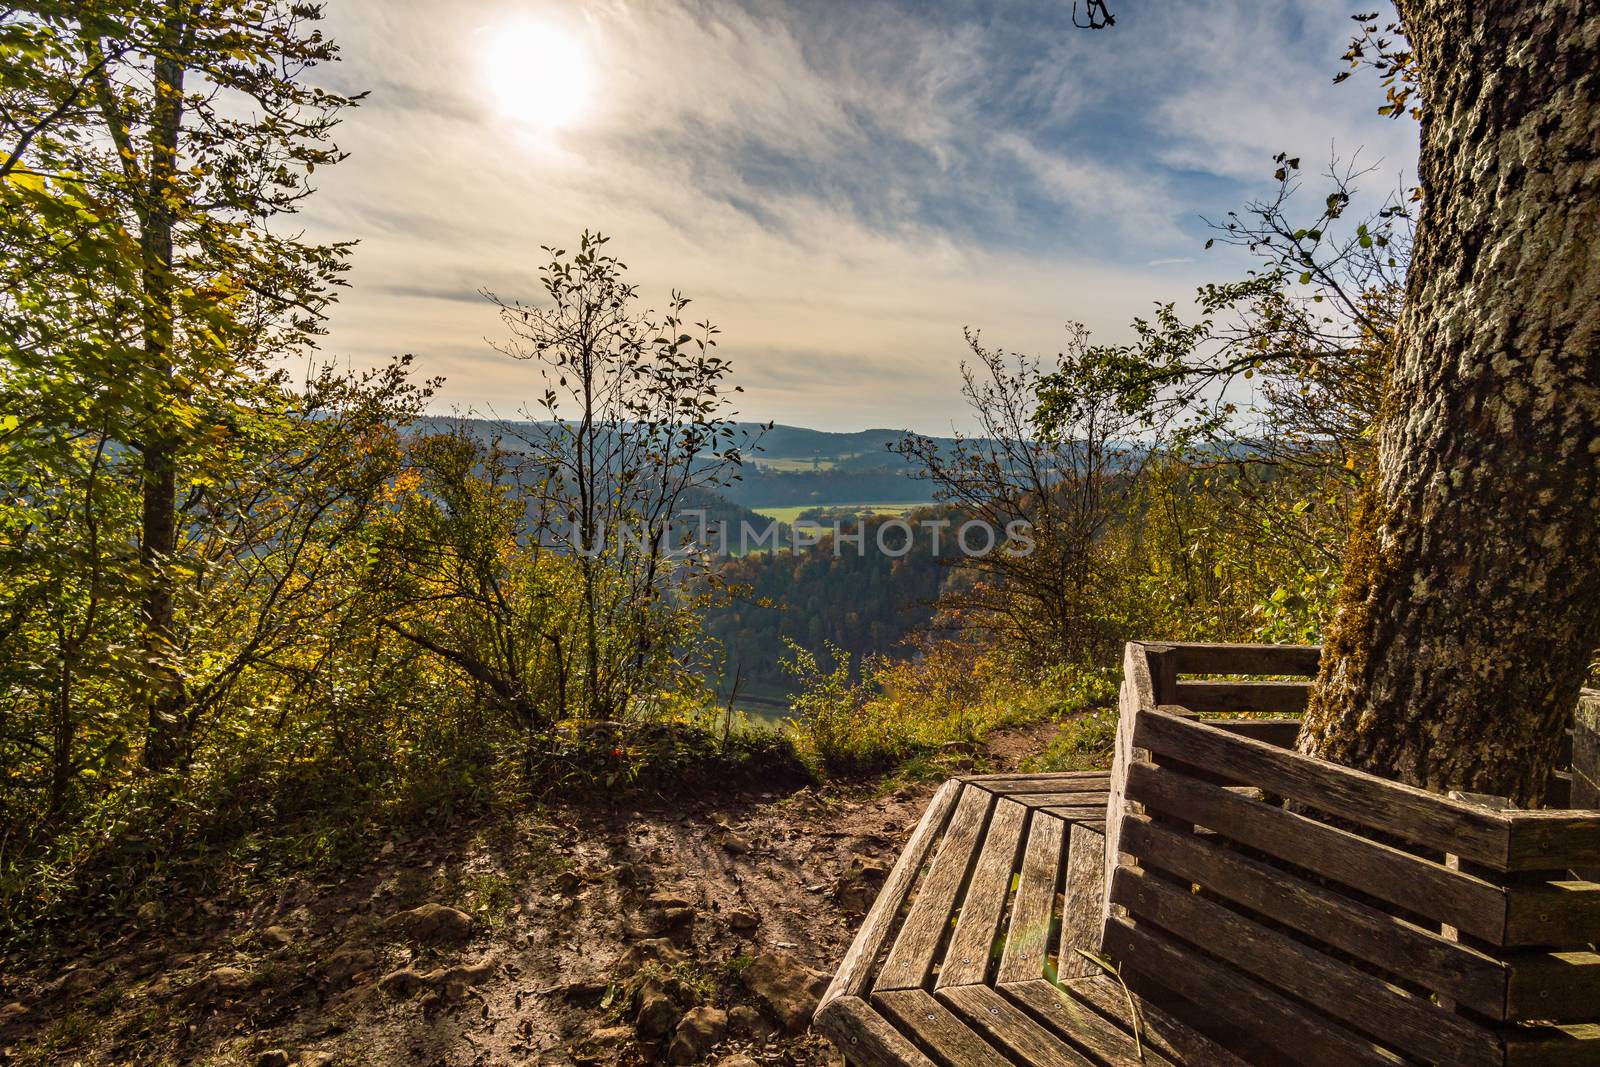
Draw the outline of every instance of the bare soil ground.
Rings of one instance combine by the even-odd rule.
[[[838,1063],[837,1053],[802,1027],[786,1032],[777,1008],[746,971],[755,957],[777,962],[796,996],[843,957],[864,904],[915,823],[936,783],[897,788],[858,784],[745,793],[599,809],[567,805],[485,817],[440,831],[391,839],[337,878],[290,880],[231,898],[157,900],[132,915],[87,924],[65,948],[0,960],[0,1064],[303,1064],[552,1065],[718,1061],[741,1055],[772,1066]],[[640,1003],[664,993],[681,1012],[697,1004],[728,1013],[701,1041],[672,1045],[672,1034],[639,1034]],[[1007,769],[1046,745],[1053,723],[998,735],[974,761],[982,769]]]

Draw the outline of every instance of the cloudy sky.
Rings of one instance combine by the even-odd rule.
[[[723,330],[723,352],[734,358],[744,416],[829,429],[888,427],[940,432],[964,425],[956,384],[966,325],[1010,350],[1055,352],[1066,320],[1084,321],[1104,340],[1125,339],[1128,320],[1158,301],[1186,299],[1198,282],[1236,276],[1242,264],[1204,250],[1204,222],[1270,191],[1271,156],[1285,150],[1312,163],[1356,152],[1381,169],[1368,182],[1392,189],[1414,166],[1416,126],[1377,118],[1378,89],[1367,78],[1332,87],[1355,7],[1326,0],[1117,0],[1114,30],[1075,31],[1070,2],[807,0],[328,0],[326,30],[343,46],[344,62],[318,76],[325,84],[372,94],[339,131],[351,158],[325,176],[304,220],[317,237],[359,239],[351,284],[333,318],[326,351],[359,366],[411,351],[423,372],[447,377],[438,408],[513,413],[535,390],[530,368],[492,351],[501,326],[479,289],[534,299],[541,244],[571,246],[584,228],[604,231],[653,305],[679,287]]]

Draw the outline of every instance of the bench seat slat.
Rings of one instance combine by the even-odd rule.
[[[823,1004],[816,1018],[818,1024],[829,1036],[850,1062],[868,1067],[942,1067],[929,1058],[888,1021],[857,995],[839,996]]]
[[[998,803],[990,821],[988,834],[975,868],[938,976],[937,986],[980,983],[985,980],[995,948],[1002,918],[1011,893],[1011,885],[1028,811],[1021,805],[1002,799]]]
[[[936,792],[917,827],[897,860],[823,998],[823,1006],[836,997],[861,995],[871,980],[871,970],[929,850],[942,829],[961,789],[960,781],[950,780]]]
[[[1067,851],[1064,882],[1065,898],[1057,957],[1057,978],[1061,981],[1100,974],[1100,966],[1083,953],[1098,953],[1104,893],[1104,834],[1086,826],[1074,824],[1068,826]]]
[[[926,991],[917,989],[875,992],[873,1003],[901,1029],[917,1036],[925,1047],[932,1049],[942,1062],[958,1064],[962,1067],[1013,1067],[1009,1060],[971,1029],[963,1021]]]
[[[1247,1063],[1193,1028],[1171,1016],[1151,1001],[1137,997],[1118,981],[1101,974],[1094,977],[1073,980],[1064,984],[1076,998],[1094,1007],[1104,1016],[1115,1019],[1125,1029],[1130,1028],[1128,1000],[1131,995],[1135,997],[1145,1045],[1188,1067],[1251,1067]]]
[[[935,956],[975,854],[982,840],[994,796],[980,789],[967,788],[963,790],[948,829],[936,852],[931,868],[922,883],[875,982],[875,988],[880,990],[922,987],[931,972]]]
[[[992,1039],[1006,1046],[1026,1063],[1059,1067],[1102,1067],[1046,1030],[1019,1008],[987,985],[969,985],[942,990],[939,996],[953,1007],[973,1026]]]
[[[1030,1011],[1058,1036],[1083,1048],[1100,1061],[1120,1067],[1139,1067],[1139,1046],[1131,1033],[1114,1025],[1089,1006],[1070,995],[1067,991],[1041,979],[1004,986],[1004,994]],[[1145,1067],[1177,1067],[1172,1060],[1153,1047],[1143,1047]]]
[[[1042,977],[1050,947],[1050,936],[1065,825],[1061,820],[1035,811],[1032,815],[1019,883],[1013,905],[1005,944],[996,979],[1000,983],[1028,980]]]

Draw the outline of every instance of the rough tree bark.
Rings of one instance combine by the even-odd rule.
[[[149,187],[141,217],[140,245],[144,302],[142,330],[154,409],[150,412],[147,434],[141,445],[143,474],[140,556],[146,584],[141,610],[152,674],[148,704],[148,727],[143,759],[149,769],[164,770],[179,760],[186,726],[184,681],[169,664],[175,639],[174,581],[168,567],[178,545],[177,482],[178,440],[166,405],[175,369],[175,311],[172,275],[176,218],[172,203],[183,114],[184,66],[169,54],[154,63],[154,105],[149,140]],[[174,54],[185,34],[184,3],[173,2],[166,28],[166,44]]]
[[[1438,790],[1461,787],[1535,804],[1542,798],[1592,650],[1600,643],[1600,4],[1590,0],[1402,0],[1399,6],[1416,52],[1424,104],[1420,174],[1425,199],[1408,282],[1407,305],[1379,443],[1380,478],[1374,501],[1351,543],[1345,589],[1301,739],[1302,751]]]

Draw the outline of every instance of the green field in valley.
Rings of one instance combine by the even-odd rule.
[[[776,507],[763,507],[751,509],[763,516],[787,524],[792,524],[797,521],[801,513],[818,508],[835,509],[884,514],[901,514],[916,509],[931,506],[926,502],[879,503],[811,504]]]

